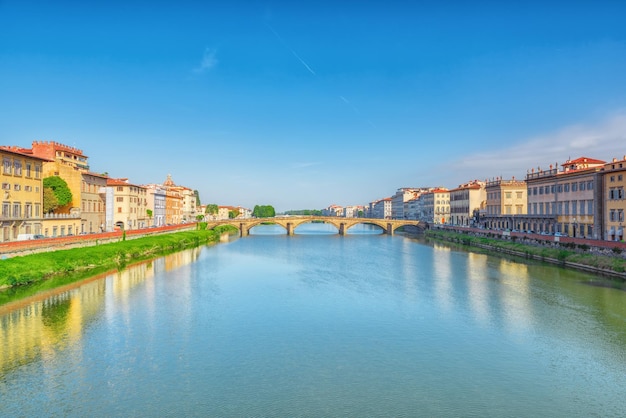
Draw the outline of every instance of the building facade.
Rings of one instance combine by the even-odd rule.
[[[558,165],[550,166],[549,170],[531,170],[526,177],[528,200],[527,210],[528,210],[526,229],[536,232],[541,232],[549,234],[559,233],[575,237],[598,239],[602,238],[602,210],[603,202],[601,169],[605,166],[605,161],[584,157],[573,160],[567,160],[558,171]]]
[[[604,165],[602,172],[603,182],[604,208],[603,217],[604,221],[603,226],[603,239],[611,241],[624,241],[624,232],[626,205],[626,197],[625,193],[626,187],[626,155],[621,161],[615,158],[610,162]]]
[[[527,215],[527,188],[525,180],[517,180],[514,178],[510,180],[505,180],[499,179],[487,181],[485,186],[486,196],[486,208],[481,217],[480,224],[486,228],[495,229],[523,230],[523,225],[524,217],[519,215]]]
[[[107,179],[107,197],[110,196],[112,211],[111,216],[107,216],[106,223],[107,230],[120,229],[124,230],[139,229],[148,227],[149,219],[147,211],[148,207],[147,194],[148,196],[147,188],[143,186],[135,185],[129,182],[127,178],[122,178],[118,179],[112,178]]]
[[[420,199],[422,200],[422,214],[420,220],[437,225],[450,223],[450,191],[444,188],[437,188],[429,192],[423,194]]]
[[[66,182],[72,194],[72,201],[67,205],[57,208],[50,214],[46,215],[50,236],[54,236],[55,227],[59,235],[101,232],[104,228],[105,220],[105,188],[107,184],[107,175],[96,173],[89,171],[88,157],[80,149],[52,141],[32,141],[32,147],[29,151],[33,155],[47,160],[43,165],[43,177],[58,176]],[[65,226],[64,224],[66,219],[70,219]]]
[[[457,188],[450,191],[450,220],[451,224],[461,226],[472,226],[477,222],[476,215],[479,211],[485,207],[486,203],[486,199],[485,182],[474,180],[461,185]]]
[[[49,160],[21,152],[19,147],[0,147],[0,155],[2,159],[2,170],[0,174],[0,182],[2,186],[2,211],[0,215],[0,242],[17,240],[20,234],[43,234],[43,188],[42,184],[43,172],[43,164]]]

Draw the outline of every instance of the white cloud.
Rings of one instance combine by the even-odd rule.
[[[468,155],[451,164],[454,169],[454,178],[459,184],[471,179],[489,179],[500,176],[504,178],[524,178],[528,170],[535,168],[548,169],[550,165],[561,164],[569,158],[573,159],[583,156],[608,161],[615,157],[622,158],[626,153],[626,111],[622,110],[613,114],[594,124],[578,124],[564,127],[556,131],[527,139],[507,147]]]
[[[217,65],[218,61],[216,58],[216,51],[209,48],[205,48],[200,66],[194,69],[194,72],[198,73],[202,73],[207,71],[213,68]]]

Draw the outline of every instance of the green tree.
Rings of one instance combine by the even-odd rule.
[[[211,215],[217,215],[219,211],[219,208],[217,204],[207,204],[205,211],[206,214]]]
[[[149,219],[149,223],[151,224],[153,222],[151,222],[153,214],[153,211],[150,209],[146,209],[146,213]]]
[[[43,188],[43,209],[44,213],[51,213],[59,206],[58,201],[55,195],[53,190],[50,188]]]
[[[199,192],[198,190],[194,190],[193,192],[195,196],[196,200],[196,205],[197,207],[201,205],[201,201],[199,196]]]
[[[47,212],[44,205],[44,212],[49,213],[60,207],[66,206],[72,202],[72,193],[67,184],[67,182],[58,176],[51,176],[43,179],[44,192],[46,188],[51,190],[56,198],[57,202],[57,206],[54,208],[48,208]]]
[[[237,217],[240,213],[239,209],[234,209],[229,211],[229,219],[233,219]]]
[[[275,217],[275,209],[270,205],[256,205],[253,210],[253,216],[259,218]]]
[[[196,215],[196,220],[198,221],[202,221],[204,218],[204,216],[202,215]]]

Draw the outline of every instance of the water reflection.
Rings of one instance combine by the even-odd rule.
[[[0,377],[10,370],[36,360],[43,359],[47,363],[51,362],[58,352],[80,343],[86,328],[90,322],[104,313],[104,317],[111,319],[110,312],[121,312],[128,318],[132,313],[133,306],[131,296],[133,289],[139,286],[145,286],[149,310],[153,312],[156,308],[153,279],[157,273],[173,270],[194,262],[199,256],[201,247],[169,255],[155,260],[131,266],[122,271],[107,274],[82,282],[78,282],[44,294],[32,297],[17,304],[11,304],[0,307]]]
[[[396,236],[301,234],[282,236],[257,234],[213,247],[182,252],[61,290],[47,298],[34,299],[0,315],[0,416],[61,415],[168,416],[414,416],[416,411],[429,416],[461,416],[470,411],[477,416],[622,416],[626,406],[621,389],[626,371],[626,294],[619,290],[583,285],[599,278],[536,263],[520,263],[507,258],[473,253]]]
[[[432,254],[433,258],[433,270],[434,274],[433,278],[435,289],[436,297],[442,310],[448,313],[452,312],[454,307],[454,299],[452,285],[452,275],[451,252],[449,247],[442,245],[433,245],[434,250]]]

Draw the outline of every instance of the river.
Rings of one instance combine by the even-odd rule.
[[[626,416],[626,292],[608,280],[554,266],[480,254],[410,237],[381,235],[365,226],[352,228],[346,236],[339,236],[331,225],[307,223],[288,238],[280,227],[268,225],[254,228],[251,236],[166,256],[0,308],[0,417],[85,416],[95,417],[128,416],[277,416],[358,416],[579,417]]]

